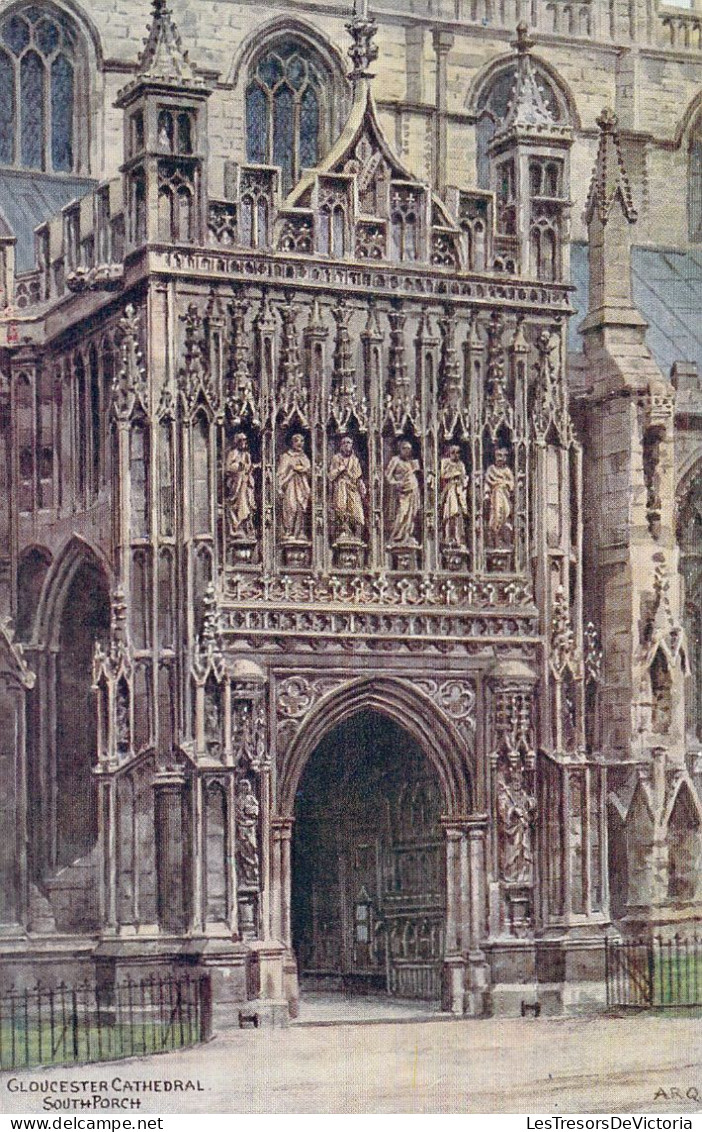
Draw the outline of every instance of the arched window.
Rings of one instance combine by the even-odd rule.
[[[77,118],[78,101],[77,94],[81,86],[79,38],[71,21],[56,9],[33,4],[15,9],[0,22],[0,164],[50,172],[68,173],[78,171],[79,125]]]
[[[702,242],[702,121],[699,121],[691,139],[689,150],[688,169],[688,217],[689,239],[693,242]]]
[[[316,166],[326,148],[329,130],[329,122],[326,109],[331,96],[329,77],[319,57],[308,46],[289,40],[275,44],[257,58],[246,92],[247,160],[253,163],[279,165],[282,171],[283,192],[287,194],[299,178],[303,169]]]
[[[478,186],[482,188],[490,188],[490,171],[488,157],[489,144],[498,126],[505,118],[517,72],[515,64],[511,63],[498,71],[481,89],[474,104],[476,115],[476,154]],[[569,116],[564,98],[541,68],[534,62],[538,84],[548,109],[556,122],[566,122]]]

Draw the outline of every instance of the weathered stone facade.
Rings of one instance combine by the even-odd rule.
[[[276,1021],[296,1011],[300,975],[354,980],[442,1002],[453,1014],[516,1010],[535,1000],[552,1011],[602,1002],[605,934],[695,923],[700,910],[699,684],[701,389],[688,358],[664,374],[650,352],[630,284],[631,237],[685,246],[694,222],[700,19],[693,12],[561,2],[497,16],[480,2],[425,16],[402,8],[314,14],[292,4],[261,25],[248,4],[167,6],[155,0],[148,37],[135,65],[132,32],[142,13],[105,4],[72,22],[93,81],[76,100],[71,173],[103,179],[37,229],[35,268],[15,272],[15,236],[0,234],[7,301],[0,324],[3,388],[0,600],[12,621],[1,662],[13,742],[3,754],[10,822],[18,834],[5,853],[1,969],[7,982],[94,967],[105,980],[120,970],[187,962],[213,969],[220,1003],[246,1003]],[[589,300],[580,353],[568,353],[571,245],[588,238]],[[353,748],[378,749],[373,792],[353,777]],[[6,42],[48,39],[36,15],[6,27]],[[676,177],[689,196],[662,189]]]

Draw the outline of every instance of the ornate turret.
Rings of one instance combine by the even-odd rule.
[[[516,54],[516,74],[504,121],[495,134],[489,150],[492,161],[492,182],[497,204],[497,248],[505,264],[516,274],[550,281],[568,278],[568,220],[569,150],[572,143],[572,131],[557,119],[539,83],[531,54],[533,42],[524,23],[520,23],[513,46]]]
[[[134,247],[146,242],[201,242],[206,232],[206,180],[207,124],[206,101],[211,93],[184,51],[175,23],[165,0],[153,0],[151,26],[132,81],[120,91],[115,105],[124,111],[124,172],[128,207],[128,241]]]

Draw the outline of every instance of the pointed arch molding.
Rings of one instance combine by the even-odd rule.
[[[396,723],[416,741],[437,772],[442,787],[446,816],[458,818],[470,814],[472,806],[472,752],[467,749],[466,743],[440,708],[425,694],[406,681],[383,678],[366,678],[342,684],[321,698],[303,718],[283,757],[279,772],[278,793],[278,810],[281,817],[292,817],[297,789],[308,761],[323,738],[335,727],[365,710],[375,711]]]
[[[680,119],[672,142],[675,149],[689,142],[693,133],[702,129],[702,89],[691,100],[684,111]]]
[[[335,83],[349,90],[349,85],[345,81],[347,66],[342,51],[334,45],[313,25],[293,16],[280,15],[261,25],[242,40],[233,60],[231,68],[224,81],[226,85],[235,88],[248,78],[249,71],[259,54],[275,42],[284,39],[297,39],[317,53],[326,66]]]
[[[55,11],[66,15],[76,26],[84,41],[82,45],[88,53],[88,64],[102,70],[104,66],[104,56],[99,32],[95,23],[84,7],[73,0],[41,0],[36,6],[46,8],[48,12]],[[32,0],[15,0],[8,4],[3,4],[0,10],[0,20],[5,18],[30,6]]]
[[[702,828],[702,802],[691,781],[686,776],[680,778],[675,786],[665,807],[663,822],[666,832],[669,828],[673,814],[679,804],[683,804],[686,797],[697,820],[697,829]]]
[[[35,633],[37,640],[31,644],[40,647],[57,647],[62,614],[69,589],[78,570],[85,565],[92,565],[103,575],[108,595],[111,591],[111,572],[107,560],[100,550],[78,535],[72,537],[56,557],[45,579],[35,621]]]
[[[482,67],[473,80],[469,88],[464,105],[467,112],[477,118],[480,113],[479,101],[484,91],[492,85],[502,72],[515,66],[515,54],[509,53],[495,58]],[[575,131],[582,129],[581,120],[573,93],[558,71],[545,59],[534,52],[531,57],[537,73],[541,71],[553,87],[568,122]]]

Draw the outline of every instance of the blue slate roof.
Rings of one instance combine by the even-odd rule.
[[[649,325],[646,338],[650,350],[664,374],[668,376],[674,361],[694,361],[702,373],[702,248],[683,251],[638,247],[632,250],[632,284],[634,301]],[[572,300],[578,312],[571,321],[569,346],[573,351],[583,349],[577,329],[588,308],[588,276],[587,249],[585,244],[573,244],[571,251],[571,271],[576,290]]]
[[[17,238],[16,253],[16,271],[31,270],[34,265],[34,228],[57,214],[65,205],[87,193],[97,182],[91,179],[68,177],[54,177],[39,173],[16,172],[8,169],[0,169],[0,210],[10,228]]]

